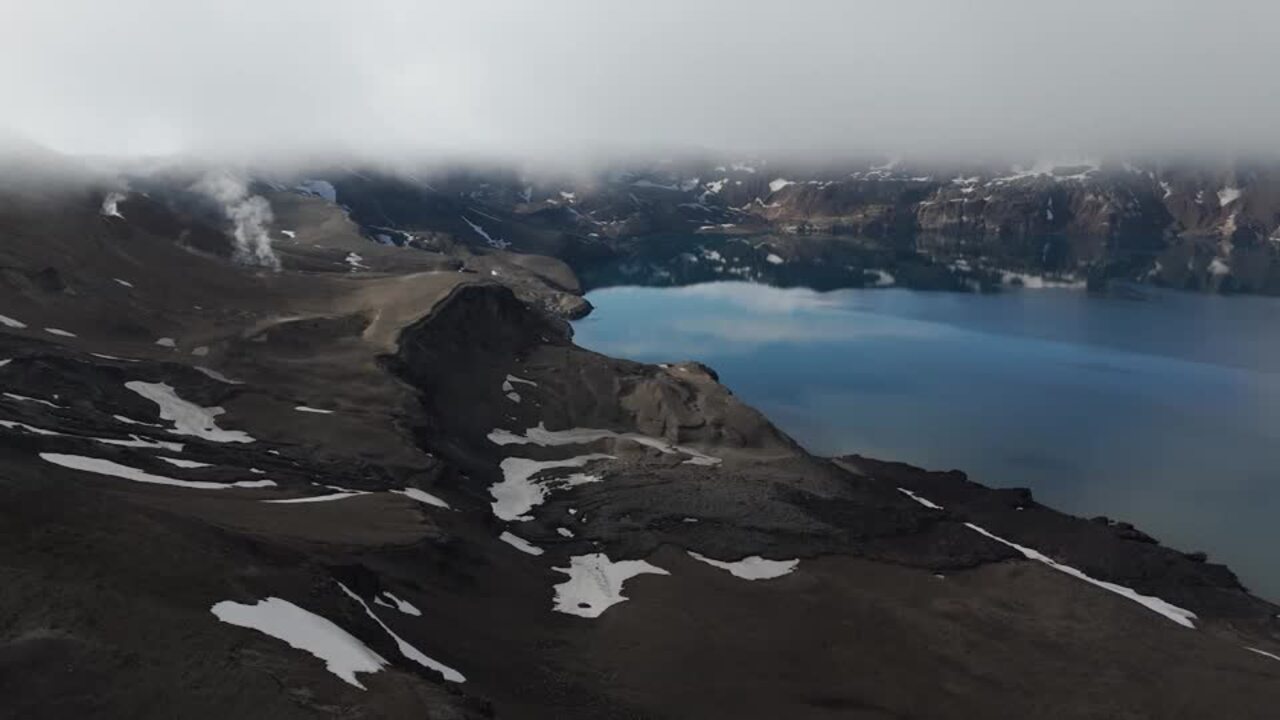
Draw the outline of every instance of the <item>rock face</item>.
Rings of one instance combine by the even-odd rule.
[[[682,273],[678,251],[655,258],[654,245],[678,241],[693,254],[706,241],[734,237],[788,247],[798,234],[836,249],[852,238],[881,255],[878,269],[914,277],[904,282],[912,287],[991,288],[990,278],[952,273],[947,281],[923,277],[912,267],[965,265],[991,270],[997,280],[1005,272],[1100,282],[1119,280],[1210,292],[1280,293],[1280,163],[1106,163],[1090,161],[1004,166],[880,165],[852,162],[818,168],[740,163],[716,166],[698,163],[615,170],[588,177],[530,178],[500,171],[439,173],[428,182],[367,173],[331,172],[338,199],[365,230],[390,242],[421,246],[424,238],[445,234],[473,247],[517,249],[565,258],[582,276],[620,275],[626,268],[657,263],[658,271],[632,272],[650,282],[673,282]],[[828,267],[829,281],[848,288],[861,285],[861,270],[837,275]],[[751,266],[739,272],[765,276],[769,268]]]
[[[237,264],[217,228],[160,190],[117,201],[118,215],[102,215],[103,188],[69,185],[60,192],[0,198],[0,432],[0,717],[546,718],[1109,717],[1272,717],[1280,699],[1280,609],[1249,595],[1226,569],[1168,549],[1123,523],[1072,519],[1038,505],[1025,492],[988,490],[962,477],[855,458],[813,457],[719,383],[713,370],[693,363],[650,365],[609,358],[574,346],[566,321],[548,310],[580,288],[563,263],[458,243],[433,249],[375,242],[330,200],[294,191],[277,197],[273,245],[281,270]]]

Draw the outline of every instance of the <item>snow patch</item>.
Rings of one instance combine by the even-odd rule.
[[[766,559],[759,556],[749,556],[737,561],[729,562],[715,560],[689,550],[688,555],[699,561],[727,571],[736,577],[748,580],[760,580],[777,578],[788,574],[794,571],[800,563],[798,559],[779,561]]]
[[[545,447],[591,443],[603,439],[615,439],[626,440],[656,449],[665,454],[677,453],[690,456],[684,463],[708,466],[719,464],[722,460],[685,446],[674,445],[662,439],[634,433],[621,433],[606,429],[574,428],[558,431],[548,431],[543,423],[539,422],[538,426],[528,428],[522,436],[503,429],[496,429],[487,435],[490,441],[498,445],[521,444],[533,444]]]
[[[498,539],[524,553],[535,556],[542,555],[545,551],[542,549],[508,531],[504,531]]]
[[[47,462],[67,468],[125,479],[141,483],[166,485],[194,489],[220,490],[234,488],[258,488],[276,486],[272,480],[246,481],[227,483],[182,480],[152,474],[142,470],[103,459],[84,456],[55,453],[40,453],[39,457]]]
[[[178,458],[174,458],[162,456],[158,456],[157,459],[171,464],[177,467],[190,469],[212,467],[212,464]]]
[[[943,507],[929,500],[918,495],[907,489],[899,487],[898,491],[904,494],[925,507],[932,509],[942,510]]]
[[[766,261],[771,264],[775,265],[779,265],[785,262],[783,258],[773,253],[769,253],[766,257]]]
[[[75,435],[38,427],[15,421],[7,420],[0,420],[0,427],[12,430],[19,430],[42,436],[77,437],[94,442],[123,447],[153,449],[159,449],[171,452],[183,452],[184,444],[180,443],[152,440],[132,433],[129,440]]]
[[[600,481],[601,477],[580,473],[534,482],[533,477],[546,471],[570,468],[580,468],[595,460],[610,459],[614,456],[599,454],[590,454],[561,460],[542,461],[520,458],[505,458],[500,465],[504,480],[491,486],[489,492],[494,499],[491,504],[494,515],[500,519],[508,521],[526,521],[532,519],[527,513],[534,507],[541,504],[552,490],[572,487],[578,485]]]
[[[134,285],[130,282],[123,279],[117,278],[113,278],[113,281],[122,286],[128,288],[134,288]]]
[[[347,499],[353,497],[369,494],[363,491],[343,491],[324,495],[284,499],[266,500],[262,502],[277,504],[299,504],[321,502],[327,502]]]
[[[1246,646],[1244,649],[1257,654],[1270,658],[1274,660],[1280,661],[1280,655],[1275,654],[1251,647]]]
[[[20,321],[4,315],[0,315],[0,323],[7,327],[18,329],[23,329],[28,328],[26,324]]]
[[[507,375],[502,383],[501,388],[507,398],[513,402],[517,403],[521,403],[521,396],[514,389],[514,383],[521,383],[536,387],[538,383],[512,375]]]
[[[294,410],[299,412],[315,414],[322,414],[327,415],[334,414],[334,410],[323,409],[299,405],[301,406],[295,406]]]
[[[214,442],[227,443],[247,443],[254,442],[254,438],[244,432],[223,430],[217,426],[214,418],[225,413],[224,409],[220,407],[204,408],[179,397],[172,386],[162,383],[151,383],[139,381],[125,382],[126,388],[157,404],[161,419],[174,422],[175,427],[168,431],[176,434],[193,436]]]
[[[0,427],[11,430],[19,430],[42,436],[66,436],[63,433],[38,427],[16,421],[6,420],[0,420]]]
[[[174,338],[168,337],[162,337],[155,341],[155,345],[168,348],[176,348],[176,342]]]
[[[569,576],[568,580],[555,586],[554,609],[559,612],[587,618],[596,618],[610,607],[628,599],[622,592],[625,581],[640,574],[670,575],[667,571],[642,560],[612,561],[603,553],[570,557],[570,566],[566,568],[554,567],[555,571]]]
[[[47,327],[43,330],[50,334],[63,337],[75,338],[77,335],[68,331],[56,328]]]
[[[101,353],[91,352],[90,355],[97,358],[107,360],[114,361],[135,363],[140,361],[135,359],[125,358]]]
[[[866,271],[876,276],[873,282],[873,287],[888,287],[893,285],[897,282],[895,276],[883,270],[876,269]]]
[[[199,366],[195,366],[192,368],[210,378],[223,383],[233,385],[240,385],[244,383],[229,378],[220,372],[207,367]],[[129,362],[138,362],[132,360]]]
[[[405,614],[418,617],[422,615],[421,611],[409,602],[399,598],[389,591],[383,591],[380,596],[375,597],[374,603],[397,610]]]
[[[1239,188],[1231,187],[1224,187],[1217,192],[1220,207],[1225,207],[1233,203],[1240,198],[1242,192]]]
[[[485,240],[488,245],[497,249],[505,249],[512,244],[502,239],[496,239],[492,237],[479,225],[472,222],[464,216],[462,216],[463,221]]]
[[[1194,621],[1197,617],[1193,612],[1173,605],[1156,597],[1145,595],[1124,586],[1091,577],[1079,570],[1059,563],[1038,551],[1022,546],[999,537],[972,523],[965,523],[967,527],[989,538],[1013,548],[1022,553],[1026,558],[1043,563],[1054,569],[1134,601],[1184,627],[1195,629]]]
[[[769,188],[771,192],[775,193],[783,189],[788,186],[795,184],[794,182],[786,179],[779,178],[769,182]]]
[[[452,509],[450,505],[442,499],[436,496],[416,488],[405,488],[398,490],[394,489],[389,492],[402,495],[422,503],[446,509]]]
[[[37,403],[55,409],[62,409],[64,406],[42,399],[4,391],[3,396],[16,401]]]
[[[664,185],[645,179],[632,182],[632,186],[649,189],[658,189],[670,191],[678,191],[681,189],[676,185]]]
[[[404,657],[440,674],[447,681],[457,683],[465,682],[465,677],[459,672],[429,657],[400,637],[378,617],[364,600],[341,583],[338,583],[343,592],[360,604],[368,615],[391,637]]]
[[[148,438],[143,438],[135,434],[130,434],[131,440],[108,438],[88,437],[89,440],[103,444],[124,447],[150,449],[160,449],[172,452],[182,452],[185,446],[181,443],[152,440]]]
[[[364,686],[356,677],[356,673],[375,673],[387,665],[387,661],[360,641],[332,622],[280,598],[270,597],[251,605],[228,601],[222,601],[212,606],[211,612],[222,622],[255,630],[284,642],[293,648],[305,651],[325,662],[327,669],[344,681],[363,690]]]
[[[1037,162],[1029,169],[1022,166],[1014,166],[1012,174],[992,180],[992,184],[1004,184],[1028,178],[1047,176],[1055,182],[1068,181],[1085,181],[1093,174],[1101,171],[1101,164],[1096,160],[1068,161],[1042,161]],[[1068,174],[1068,170],[1075,171]]]
[[[1075,280],[1058,280],[1037,275],[1006,271],[1001,271],[1001,280],[1003,285],[1019,285],[1026,289],[1044,289],[1048,288],[1081,289],[1087,287],[1087,282]]]

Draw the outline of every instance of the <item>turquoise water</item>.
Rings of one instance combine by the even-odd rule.
[[[1039,500],[1070,513],[1129,521],[1178,549],[1207,551],[1213,561],[1228,563],[1253,591],[1280,600],[1280,517],[1280,299],[1223,297],[1144,290],[1137,296],[1098,296],[1075,290],[1019,290],[993,295],[917,292],[905,290],[848,290],[825,293],[742,283],[715,283],[677,288],[608,288],[588,294],[597,311],[575,325],[578,344],[601,352],[652,363],[696,359],[716,368],[725,384],[811,450],[824,455],[857,453],[939,469],[959,468],[989,486],[1030,486]]]

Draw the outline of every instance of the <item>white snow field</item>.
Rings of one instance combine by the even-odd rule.
[[[524,553],[535,556],[542,555],[545,551],[542,549],[508,531],[504,531],[499,537],[501,541]]]
[[[532,508],[542,503],[551,490],[599,481],[601,477],[580,473],[536,481],[532,479],[535,475],[552,470],[568,468],[579,468],[594,460],[610,459],[614,456],[599,454],[589,454],[561,460],[540,461],[521,458],[508,458],[503,460],[500,466],[504,477],[503,481],[490,486],[490,494],[494,499],[491,504],[494,514],[500,519],[510,521],[531,519],[527,514]]]
[[[610,607],[628,599],[622,592],[625,581],[638,575],[645,574],[670,575],[668,571],[642,560],[612,561],[603,553],[570,557],[570,566],[566,568],[557,567],[552,570],[569,576],[568,580],[555,586],[554,609],[559,612],[587,618],[596,618]]]
[[[142,483],[166,485],[185,488],[219,490],[237,488],[251,488],[274,487],[276,483],[270,480],[240,481],[229,483],[184,480],[152,474],[142,470],[103,459],[58,453],[40,453],[41,459],[60,466],[72,469],[120,478]]]
[[[626,440],[657,449],[665,454],[679,453],[690,456],[684,463],[699,465],[718,465],[722,460],[688,447],[672,444],[663,439],[634,433],[621,433],[606,429],[584,428],[574,428],[557,431],[547,430],[541,421],[537,426],[529,428],[521,435],[499,428],[489,433],[488,439],[496,445],[531,444],[547,447],[589,443],[604,439],[617,439]]]
[[[225,412],[221,407],[204,408],[179,397],[172,386],[162,383],[152,383],[140,381],[125,382],[125,387],[157,404],[161,418],[173,422],[175,427],[169,431],[177,434],[195,436],[212,442],[229,443],[247,443],[254,442],[254,438],[241,431],[230,431],[219,428],[214,419]]]
[[[799,563],[798,559],[779,561],[766,559],[759,556],[749,556],[737,561],[728,562],[715,560],[689,550],[688,555],[699,561],[727,571],[736,577],[747,580],[763,580],[777,578],[791,573],[797,568]]]
[[[325,662],[327,669],[344,681],[363,690],[365,686],[356,678],[356,673],[376,673],[389,663],[356,638],[332,622],[280,598],[270,597],[251,605],[228,601],[222,601],[212,606],[211,611],[222,622],[255,630],[280,640],[294,648],[305,651]]]

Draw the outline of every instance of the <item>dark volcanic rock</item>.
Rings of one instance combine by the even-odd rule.
[[[991,489],[971,481],[961,471],[931,472],[900,463],[885,462],[852,455],[840,461],[865,473],[909,490],[942,506],[949,516],[979,525],[1002,537],[1033,548],[1094,577],[1115,582],[1195,611],[1200,617],[1229,619],[1234,622],[1255,623],[1269,633],[1280,633],[1277,607],[1250,595],[1227,567],[1160,546],[1156,540],[1128,523],[1101,517],[1086,521],[1037,504],[1026,489]]]
[[[962,477],[858,459],[835,462],[811,456],[694,362],[647,366],[574,347],[563,315],[579,311],[580,285],[563,263],[455,240],[415,244],[423,228],[390,228],[403,243],[373,244],[364,223],[383,223],[432,195],[417,220],[431,224],[459,211],[519,247],[610,241],[608,227],[715,220],[751,222],[745,210],[686,208],[665,198],[729,196],[740,205],[773,188],[765,177],[717,188],[657,174],[620,178],[592,192],[462,176],[399,194],[377,211],[386,177],[334,183],[360,223],[329,202],[277,184],[257,190],[281,200],[272,238],[282,271],[235,266],[220,226],[180,200],[190,179],[128,196],[120,218],[101,215],[102,188],[0,195],[0,391],[0,717],[544,718],[591,720],[621,718],[1032,717],[1271,717],[1280,699],[1280,663],[1244,648],[1280,653],[1270,606],[1244,592],[1227,569],[1162,547],[1120,523],[1080,521],[1043,508],[1024,490],[988,491]],[[312,614],[311,629],[331,624],[381,662],[351,685],[295,642],[221,619],[264,602]],[[784,269],[791,261],[862,257],[843,272],[866,282],[885,248],[840,249],[801,235],[733,243],[732,261]],[[964,526],[971,521],[1083,569],[1192,608],[1201,615],[1192,631],[1129,600],[1050,568]],[[577,236],[513,219],[519,213],[574,218]],[[927,509],[898,490],[902,486],[947,507]],[[61,290],[47,293],[36,278],[51,268]],[[598,594],[600,616],[573,615]],[[446,233],[477,233],[455,214]],[[651,572],[613,581],[608,568]],[[746,580],[763,565],[777,576]]]

